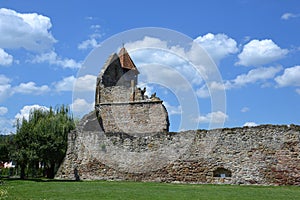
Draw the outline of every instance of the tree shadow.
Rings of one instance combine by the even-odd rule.
[[[4,182],[22,181],[37,182],[80,182],[80,180],[76,180],[64,179],[55,179],[39,178],[27,178],[23,179],[17,178],[2,178],[1,180]]]

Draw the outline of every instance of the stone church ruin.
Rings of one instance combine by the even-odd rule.
[[[146,89],[137,88],[138,76],[139,72],[125,48],[123,46],[118,55],[116,54],[111,55],[103,67],[97,79],[95,101],[95,108],[102,130],[107,133],[145,134],[150,133],[168,132],[169,128],[169,123],[167,111],[162,102],[155,94],[151,95],[151,98],[145,95]]]
[[[208,130],[193,130],[174,133],[169,132],[169,124],[168,113],[161,100],[154,94],[149,97],[145,94],[146,88],[141,89],[137,87],[139,71],[123,46],[118,54],[112,54],[102,68],[97,79],[95,95],[95,111],[84,116],[77,126],[76,130],[68,134],[68,149],[64,160],[56,176],[57,179],[88,180],[124,180],[170,182],[203,183],[247,184],[270,185],[300,185],[300,126],[294,125],[262,125],[254,127],[232,128],[227,128]]]

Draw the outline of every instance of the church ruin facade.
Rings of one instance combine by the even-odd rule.
[[[141,89],[137,87],[138,81],[138,76],[139,72],[137,68],[125,48],[123,47],[118,54],[112,54],[108,59],[97,78],[95,97],[95,107],[99,122],[103,131],[109,133],[143,134],[152,133],[168,132],[169,128],[169,124],[168,113],[161,100],[153,94],[150,98],[145,94],[146,88]]]

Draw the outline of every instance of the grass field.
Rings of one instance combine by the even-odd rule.
[[[275,200],[279,199],[298,200],[300,199],[300,187],[292,186],[269,187],[263,186],[243,186],[221,185],[202,185],[180,184],[153,183],[133,182],[119,182],[97,181],[71,182],[56,181],[30,180],[25,181],[17,180],[5,180],[4,184],[0,185],[0,199],[11,199],[15,200],[22,199],[61,199],[74,199],[72,200],[79,199],[115,199],[149,199],[153,200],[162,199],[181,200],[186,199],[190,200],[195,199],[207,199],[224,200],[228,199],[233,200],[254,200]]]

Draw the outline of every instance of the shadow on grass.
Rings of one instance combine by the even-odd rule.
[[[19,181],[25,181],[40,182],[81,182],[81,180],[73,180],[59,179],[55,179],[39,178],[27,178],[23,179],[17,178],[3,178],[0,180],[4,182]]]

